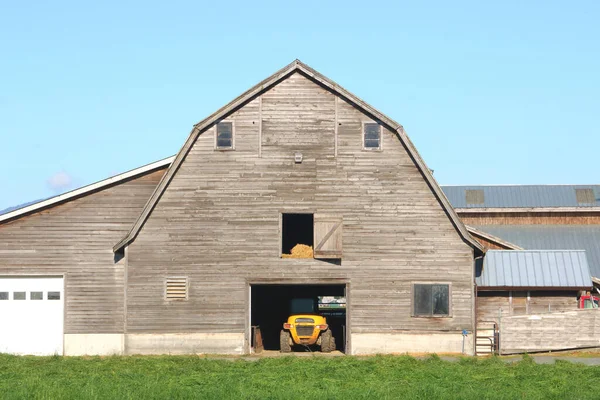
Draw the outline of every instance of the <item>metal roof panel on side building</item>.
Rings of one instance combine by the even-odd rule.
[[[587,208],[592,207],[600,207],[600,185],[472,185],[468,186],[442,186],[443,191],[454,208],[532,208],[579,207]]]
[[[593,287],[585,250],[490,250],[486,253],[483,263],[483,268],[478,269],[476,279],[478,287],[487,288],[554,288],[570,288],[577,289]]]

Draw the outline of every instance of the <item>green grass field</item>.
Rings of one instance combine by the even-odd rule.
[[[297,357],[267,358],[252,362],[240,359],[226,360],[213,360],[190,356],[64,358],[60,357],[21,357],[0,355],[0,399],[167,399],[198,398],[221,399],[229,398],[254,399],[392,399],[400,398],[421,399],[453,398],[462,399],[600,399],[600,367],[588,367],[561,361],[553,365],[537,365],[528,357],[509,365],[498,359],[480,359],[466,358],[454,363],[441,360],[435,356],[422,361],[406,356],[346,357]]]

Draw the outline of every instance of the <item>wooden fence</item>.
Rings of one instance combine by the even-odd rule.
[[[503,316],[500,322],[500,354],[507,354],[550,351],[596,347],[600,347],[600,309],[584,309],[580,310],[533,315]]]

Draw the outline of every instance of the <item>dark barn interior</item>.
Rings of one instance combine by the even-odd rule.
[[[302,244],[313,247],[314,218],[313,214],[282,214],[282,254],[290,254],[293,247],[298,244]]]
[[[279,341],[279,336],[283,326],[290,314],[290,303],[293,298],[316,298],[324,296],[345,296],[345,285],[274,285],[251,285],[251,326],[260,328],[264,350],[280,350]],[[319,313],[326,318],[336,342],[336,349],[345,353],[345,346],[346,308],[330,309],[320,308]],[[296,346],[294,351],[319,351],[318,347],[305,348],[301,346]]]

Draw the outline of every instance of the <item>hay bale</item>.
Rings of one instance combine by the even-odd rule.
[[[298,244],[292,248],[291,253],[292,254],[282,254],[282,258],[313,258],[314,254],[312,246],[308,246],[303,244]]]

